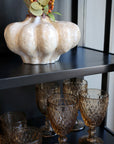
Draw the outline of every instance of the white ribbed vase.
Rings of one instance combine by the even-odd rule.
[[[24,63],[35,64],[44,64],[53,63],[57,61],[61,55],[61,54],[65,53],[77,45],[79,41],[81,36],[79,28],[77,25],[71,22],[59,21],[52,22],[48,17],[42,18],[44,17],[27,17],[23,22],[19,22],[13,23],[8,25],[5,30],[4,35],[8,48],[15,53],[21,56],[22,59]]]

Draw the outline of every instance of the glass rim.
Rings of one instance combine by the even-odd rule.
[[[105,95],[102,97],[105,98],[109,97],[109,95],[107,91],[101,89],[93,88],[87,88],[87,94],[80,95],[78,96],[84,98],[89,99],[98,100],[98,98],[92,98],[86,97],[88,94],[88,90],[92,90],[102,92],[104,92]],[[103,94],[99,95],[100,96]]]
[[[47,102],[47,103],[52,105],[55,106],[61,106],[61,107],[73,105],[77,105],[79,101],[78,99],[79,98],[75,96],[75,95],[67,93],[61,93],[63,94],[59,93],[52,93],[54,94],[50,96],[48,97]],[[52,100],[52,98],[55,99],[61,99],[62,100],[63,99],[64,101],[64,98],[60,97],[61,98],[57,98],[53,96],[54,95],[59,95],[57,94],[65,96],[63,95],[71,95],[71,97],[67,98],[69,97],[65,98],[66,99],[68,99],[72,97],[73,98],[77,100],[77,102],[76,100],[74,104],[61,105],[57,105],[55,102],[55,104],[49,100]],[[72,98],[71,100],[73,100]]]
[[[63,84],[72,83],[77,83],[78,85],[78,80],[82,81],[83,82],[79,84],[86,85],[88,85],[88,81],[84,79],[78,78],[77,77],[77,81],[73,81],[72,79],[66,79],[66,81],[63,81]],[[82,83],[85,82],[84,84]]]
[[[28,144],[36,144],[36,142],[39,142],[39,139],[36,139],[36,140],[29,142],[25,143]]]
[[[20,111],[7,111],[9,112],[5,112],[0,116],[4,115],[9,114],[22,114],[26,115],[24,112]]]
[[[35,85],[36,88],[42,85],[44,86],[47,85],[45,86],[50,85],[54,85],[52,84],[57,85],[59,84],[55,81],[51,81],[53,82],[46,82],[40,83]]]
[[[40,132],[41,131],[40,128],[31,126],[26,126],[28,127],[20,127],[20,130],[35,130]]]
[[[5,135],[1,135],[0,138],[0,142],[4,142],[2,143],[7,144],[9,142],[8,137],[7,139]]]
[[[4,113],[0,115],[0,119],[3,119],[4,117],[10,115],[8,114],[15,115],[22,114],[25,118],[26,120],[26,116],[25,112],[17,111],[13,111],[9,112],[4,112]]]

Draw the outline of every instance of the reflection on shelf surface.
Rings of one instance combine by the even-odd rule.
[[[93,50],[88,48],[80,47],[76,47],[78,48],[74,48],[70,51],[64,54],[60,57],[60,60],[53,64],[42,65],[38,65],[24,64],[19,56],[15,55],[16,54],[8,55],[1,55],[0,58],[0,89],[11,88],[21,86],[36,84],[37,83],[60,80],[67,78],[79,77],[80,76],[96,74],[101,73],[109,72],[114,70],[114,55],[110,54],[105,54],[99,51]]]

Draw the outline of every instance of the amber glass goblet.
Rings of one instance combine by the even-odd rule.
[[[64,80],[63,83],[63,93],[67,93],[75,95],[77,97],[79,97],[79,94],[83,95],[87,93],[87,88],[88,84],[87,81],[79,78],[71,78],[73,79]],[[85,126],[84,122],[82,120],[76,119],[75,125],[74,126],[72,130],[73,131],[77,131],[82,130]]]
[[[80,109],[82,116],[83,119],[85,123],[89,128],[88,133],[90,134],[87,136],[85,136],[79,139],[79,143],[82,144],[102,144],[103,142],[104,141],[100,138],[96,136],[96,130],[95,128],[101,124],[106,114],[108,104],[108,100],[109,98],[108,93],[102,90],[96,89],[88,89],[88,91],[87,95],[80,95],[80,98],[79,103]]]
[[[7,137],[0,135],[0,144],[9,144],[10,143]]]
[[[18,127],[14,127],[13,130],[13,136],[14,144],[42,144],[42,136],[38,128],[32,127],[24,127],[26,128],[22,127],[20,128]]]
[[[5,135],[11,136],[13,131],[13,128],[14,126],[25,127],[27,126],[27,121],[26,116],[24,112],[7,112],[5,113],[0,116],[0,120],[2,124],[2,129]]]
[[[58,94],[56,93],[57,94],[52,94],[48,99],[48,114],[52,127],[54,130],[59,136],[58,138],[59,144],[67,144],[67,139],[66,135],[71,131],[75,123],[77,115],[78,107],[78,97],[73,96],[75,95],[66,94],[62,94],[62,96],[59,92]],[[66,95],[70,95],[71,96],[66,96]]]
[[[51,82],[47,83],[42,83],[37,85],[36,88],[36,100],[37,106],[41,112],[41,113],[45,115],[46,119],[45,121],[45,125],[41,127],[42,135],[44,137],[51,137],[56,135],[51,126],[50,122],[48,118],[47,107],[47,99],[49,95],[50,94],[55,93],[57,93],[55,92],[60,93],[60,85],[59,87],[58,83],[54,82]]]
[[[6,139],[10,142],[8,143],[13,143],[12,134],[13,136],[13,127],[16,127],[14,126],[19,127],[27,127],[27,121],[26,116],[24,112],[9,112],[2,114],[0,117],[1,125],[4,136],[8,138]]]

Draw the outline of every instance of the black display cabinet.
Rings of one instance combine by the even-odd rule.
[[[104,52],[99,51],[89,48],[81,47],[77,47],[66,53],[62,55],[59,61],[54,64],[42,65],[34,65],[24,64],[19,56],[9,51],[5,43],[3,35],[4,29],[8,23],[23,20],[26,15],[27,10],[23,4],[23,0],[16,0],[16,4],[13,0],[0,0],[0,11],[1,9],[0,17],[1,21],[0,22],[0,36],[1,34],[0,41],[0,103],[1,113],[8,111],[13,111],[20,110],[25,111],[29,119],[33,118],[30,124],[40,126],[40,119],[36,118],[41,116],[40,112],[37,109],[35,102],[35,84],[43,82],[57,81],[69,78],[78,77],[84,77],[82,76],[97,74],[102,73],[102,88],[106,90],[107,84],[107,73],[114,71],[114,55],[109,53],[110,26],[111,14],[111,8],[112,0],[106,0],[106,15],[105,30],[105,34]],[[103,127],[97,128],[97,134],[103,138],[105,142],[103,143],[108,144],[108,143],[113,144],[114,142],[114,138],[113,133],[107,130]],[[78,138],[87,133],[87,127],[84,131],[72,133],[68,135],[71,144],[78,142]],[[72,0],[72,21],[77,23],[77,12],[78,0]],[[58,139],[56,137],[44,143],[52,143]],[[21,13],[18,12],[21,10]],[[16,7],[16,9],[12,8]]]

